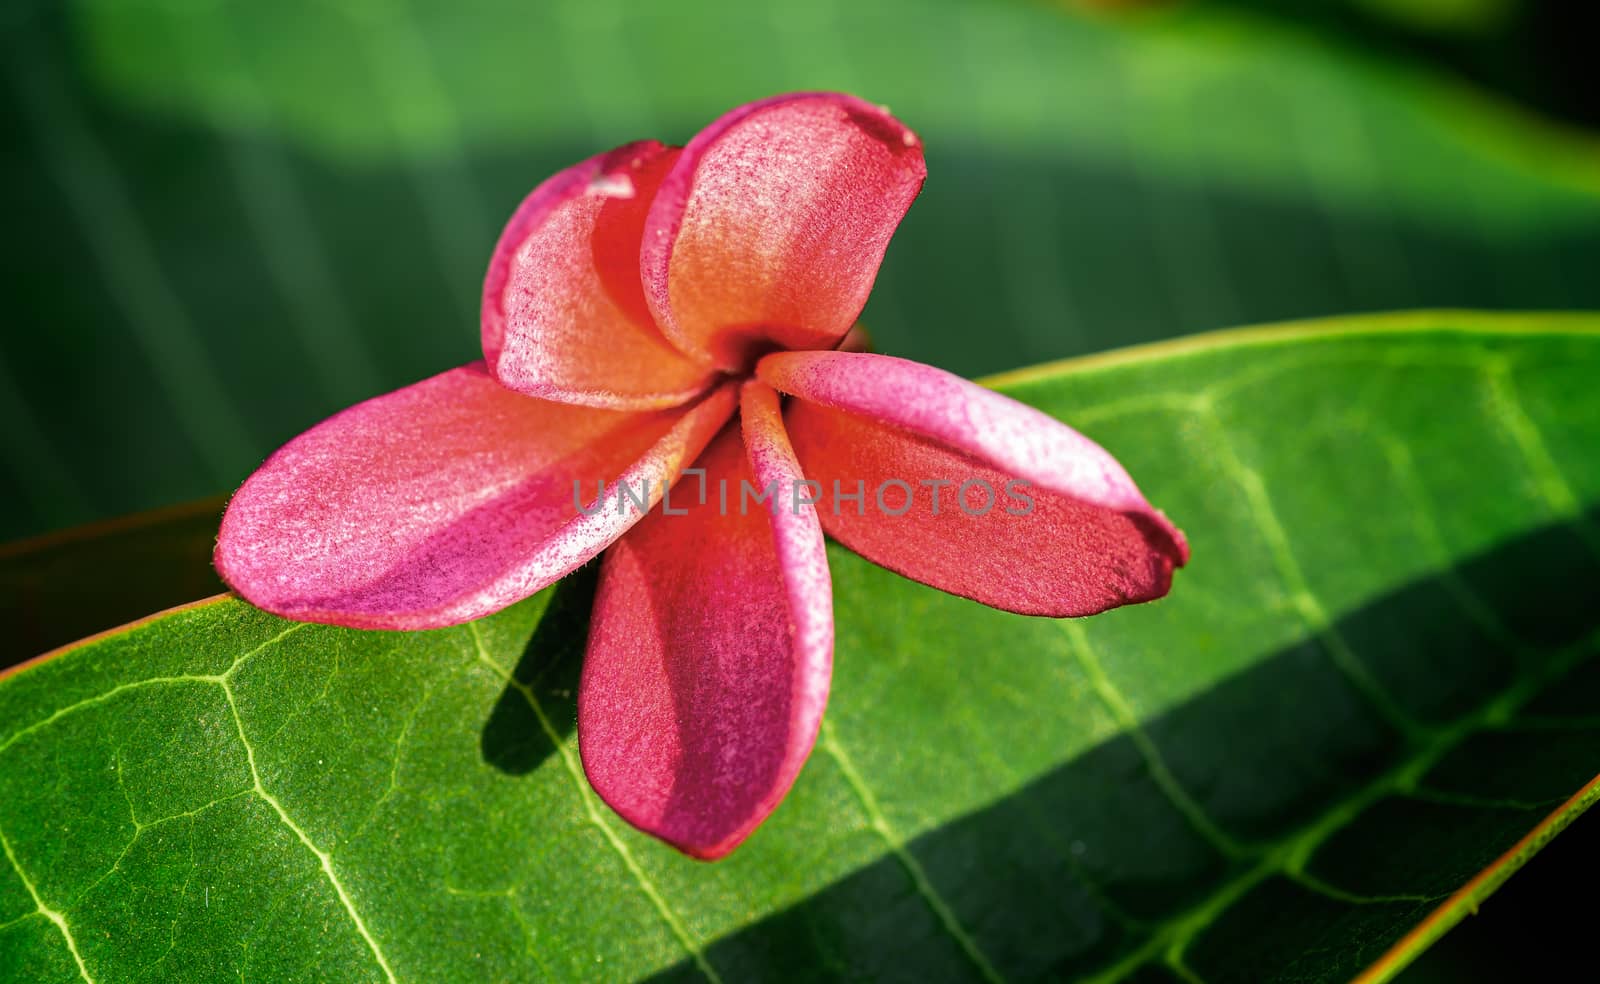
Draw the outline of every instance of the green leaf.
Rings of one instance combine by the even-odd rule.
[[[1082,18],[1047,0],[878,0],[874,3],[687,0],[661,5],[575,0],[555,2],[368,0],[341,4],[80,0],[9,19],[0,111],[18,149],[0,160],[0,205],[25,231],[0,242],[0,282],[16,323],[44,328],[0,333],[0,469],[15,507],[0,513],[0,538],[228,491],[284,441],[349,404],[478,357],[478,293],[491,245],[520,198],[560,167],[645,136],[682,142],[726,108],[776,92],[836,86],[889,105],[925,138],[930,180],[895,239],[865,317],[881,349],[968,375],[1225,326],[1303,316],[1438,306],[1600,309],[1600,156],[1593,135],[1561,131],[1436,72],[1327,43],[1325,34],[1217,9],[1241,4],[1175,4],[1167,17]]]
[[[593,569],[499,615],[465,627],[407,635],[284,623],[230,599],[212,601],[85,644],[0,682],[0,964],[29,980],[510,980],[715,976],[727,980],[837,976],[925,979],[1334,980],[1389,977],[1600,794],[1600,662],[1596,658],[1600,482],[1600,318],[1441,313],[1229,334],[1028,371],[994,382],[1101,439],[1190,534],[1195,556],[1167,600],[1078,622],[1014,617],[923,588],[834,549],[838,668],[823,737],[790,797],[745,846],[715,866],[693,862],[626,828],[585,786],[571,723]]]

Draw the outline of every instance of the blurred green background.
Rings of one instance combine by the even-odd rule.
[[[0,350],[0,541],[232,490],[274,447],[340,407],[477,357],[477,299],[483,267],[500,225],[527,191],[555,170],[605,147],[648,136],[681,143],[726,108],[786,89],[840,88],[886,104],[925,138],[930,180],[893,244],[865,317],[879,348],[969,375],[1242,323],[1408,307],[1600,309],[1600,122],[1592,5],[1491,0],[1239,0],[1071,3],[1039,0],[820,0],[770,4],[721,0],[631,6],[619,0],[239,2],[228,0],[12,0],[0,14],[4,48],[1,277],[7,308]],[[1581,937],[1550,901],[1567,873],[1598,861],[1589,819],[1531,868],[1473,929],[1451,935],[1407,980],[1503,979]]]
[[[5,47],[2,284],[9,306],[1,353],[0,540],[230,490],[277,445],[338,408],[476,357],[479,280],[495,235],[522,195],[554,170],[605,147],[646,136],[682,141],[726,108],[780,90],[839,87],[886,104],[925,137],[931,178],[894,243],[865,317],[881,348],[970,375],[1228,325],[1322,314],[1439,305],[1497,308],[1600,308],[1600,145],[1583,128],[1558,19],[1512,0],[1345,0],[1073,5],[1021,0],[827,0],[769,5],[733,0],[626,6],[618,0],[495,0],[242,3],[222,0],[89,0],[60,4],[12,1],[0,17]]]

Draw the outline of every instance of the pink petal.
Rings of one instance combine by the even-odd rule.
[[[818,517],[828,533],[865,557],[923,583],[1006,610],[1059,617],[1091,614],[1119,605],[1162,597],[1169,588],[1173,569],[1186,563],[1189,551],[1181,533],[1146,501],[1124,469],[1104,450],[1052,417],[951,374],[906,360],[861,353],[809,352],[770,354],[758,364],[758,377],[795,397],[787,411],[789,431],[807,477],[824,483],[827,495]],[[846,494],[865,483],[864,505],[832,499],[835,480]],[[884,487],[884,508],[876,501],[880,485],[897,480],[910,486],[911,509],[895,517],[907,496],[897,485]],[[1009,489],[1031,498],[1035,506],[1022,516],[1023,501],[1007,492],[1013,479],[1030,483]],[[955,482],[941,489],[940,512],[934,514],[930,481]],[[970,480],[965,510],[958,499],[961,483]],[[983,515],[971,515],[991,501],[978,480],[993,490],[992,503]]]
[[[579,739],[585,770],[598,794],[630,823],[701,859],[727,855],[767,817],[788,791],[815,742],[828,691],[833,642],[831,590],[822,535],[813,510],[791,504],[798,468],[783,431],[775,394],[757,383],[744,394],[743,422],[747,460],[737,430],[726,429],[700,463],[708,471],[708,502],[696,506],[696,481],[687,476],[674,487],[671,506],[690,509],[685,517],[654,512],[606,552],[579,694]],[[770,512],[751,501],[747,515],[740,516],[741,480],[755,489],[776,482],[780,490]],[[729,489],[726,511],[721,506],[719,479]]]
[[[773,348],[830,348],[848,330],[865,303],[889,239],[922,185],[926,171],[919,139],[886,111],[842,94],[804,93],[771,98],[735,109],[704,129],[689,143],[659,189],[645,226],[641,265],[646,297],[664,333],[685,352],[700,355],[726,369],[745,368],[754,354]]]
[[[364,628],[417,629],[455,624],[490,613],[537,591],[594,556],[640,518],[638,509],[614,509],[614,495],[592,515],[582,515],[574,503],[574,480],[582,480],[585,502],[592,504],[597,480],[651,481],[653,494],[706,444],[734,409],[734,388],[726,385],[689,410],[637,414],[552,403],[520,395],[500,385],[476,362],[352,407],[297,437],[273,455],[233,496],[222,524],[214,561],[224,580],[249,602],[285,617]]]
[[[532,191],[513,216],[495,248],[485,282],[482,312],[482,344],[491,369],[502,383],[525,394],[556,401],[619,409],[648,409],[680,405],[707,388],[710,369],[687,358],[664,339],[649,311],[638,274],[638,257],[645,218],[656,189],[681,152],[654,142],[629,144],[562,171]]]

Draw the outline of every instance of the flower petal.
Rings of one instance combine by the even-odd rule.
[[[685,352],[705,357],[725,369],[745,368],[754,354],[773,348],[829,348],[848,330],[865,303],[890,237],[921,187],[926,171],[920,140],[886,111],[842,94],[804,93],[771,98],[735,109],[704,129],[689,143],[659,188],[644,229],[641,268],[647,300],[666,336]]]
[[[689,410],[634,414],[540,401],[508,390],[492,379],[482,363],[473,363],[352,407],[289,442],[247,480],[228,505],[214,557],[220,574],[245,600],[284,617],[364,628],[418,629],[454,624],[491,613],[540,589],[595,555],[638,519],[641,511],[602,507],[585,516],[576,508],[574,482],[582,480],[587,500],[598,481],[651,479],[653,494],[707,443],[735,407],[735,389],[726,385]]]
[[[828,533],[865,557],[923,583],[1006,610],[1059,617],[1092,614],[1115,606],[1159,598],[1169,589],[1173,569],[1186,563],[1189,551],[1181,533],[1146,501],[1124,469],[1101,447],[1047,415],[941,370],[896,358],[862,353],[809,352],[770,354],[758,366],[759,378],[795,397],[787,409],[789,432],[806,475],[825,484],[819,518]],[[864,482],[866,499],[860,506],[834,498],[834,482],[847,494]],[[947,481],[936,512],[930,482]],[[909,497],[911,507],[901,515],[893,515]]]
[[[544,399],[617,409],[649,409],[682,404],[707,387],[712,371],[679,353],[660,333],[648,308],[638,273],[638,257],[645,218],[657,187],[681,152],[654,142],[639,142],[599,155],[555,175],[532,192],[515,213],[496,246],[485,281],[481,320],[483,348],[492,371],[505,386]]]
[[[693,503],[693,482],[681,480],[668,503],[688,516],[654,512],[606,552],[579,694],[579,742],[586,773],[598,794],[629,822],[698,858],[713,859],[732,851],[775,808],[792,784],[815,742],[829,686],[833,642],[831,590],[821,530],[810,506],[792,506],[797,466],[784,434],[775,394],[763,386],[745,395],[743,417],[748,460],[736,429],[726,429],[704,458],[710,490],[703,505]],[[780,487],[766,511],[756,504],[741,515],[741,482]],[[726,509],[718,489],[727,488]]]

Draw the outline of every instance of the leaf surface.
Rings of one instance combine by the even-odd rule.
[[[1600,503],[1600,320],[1445,313],[1228,334],[1012,374],[994,385],[1076,425],[1110,448],[1189,535],[1195,555],[1167,600],[1078,622],[1020,618],[940,594],[831,549],[838,620],[837,670],[824,735],[789,799],[741,850],[714,866],[691,861],[628,829],[587,790],[570,729],[593,570],[479,624],[420,634],[365,633],[283,622],[224,598],[77,647],[0,681],[0,965],[28,980],[431,980],[866,977],[889,979],[1307,980],[1384,979],[1463,914],[1596,796],[1600,757],[1596,505]]]

